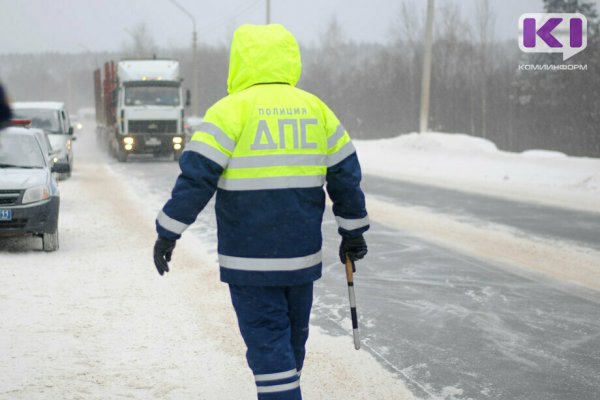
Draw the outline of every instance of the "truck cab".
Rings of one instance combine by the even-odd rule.
[[[116,86],[111,94],[114,111],[115,128],[110,147],[119,161],[126,161],[130,154],[151,154],[156,157],[160,156],[171,155],[177,160],[183,149],[185,141],[184,124],[184,107],[189,104],[189,93],[184,100],[182,89],[178,62],[174,60],[124,60],[117,63],[116,79]]]

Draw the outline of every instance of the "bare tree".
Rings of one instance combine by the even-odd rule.
[[[396,47],[404,48],[409,57],[408,68],[409,82],[418,82],[420,78],[416,77],[417,64],[419,64],[418,57],[419,52],[422,48],[421,44],[424,36],[424,31],[423,16],[416,12],[414,7],[410,7],[403,0],[401,10],[400,37],[396,44]],[[410,98],[416,98],[417,94],[417,86],[412,84],[409,87]]]
[[[131,42],[124,45],[123,53],[126,57],[139,58],[152,58],[157,52],[158,48],[155,41],[150,32],[145,22],[140,22],[131,30],[124,27],[124,31],[130,36]]]
[[[476,41],[478,48],[478,65],[481,93],[481,134],[485,139],[487,136],[487,112],[488,80],[492,72],[493,66],[491,59],[491,47],[494,40],[495,26],[495,14],[489,0],[480,0],[476,2],[476,20],[477,22]]]

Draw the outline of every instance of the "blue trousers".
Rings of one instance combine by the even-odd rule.
[[[310,313],[313,297],[313,282],[296,286],[249,286],[229,285],[233,305],[236,312],[240,331],[247,347],[246,358],[255,378],[259,400],[302,400],[299,380],[305,357],[305,344],[308,338]]]

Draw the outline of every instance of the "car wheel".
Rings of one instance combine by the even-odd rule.
[[[67,179],[71,177],[71,173],[72,167],[70,167],[68,171],[64,173],[63,173],[61,178],[62,180]]]
[[[59,240],[58,227],[54,232],[50,233],[44,233],[42,237],[43,246],[43,250],[47,252],[50,252],[58,250],[59,246]]]

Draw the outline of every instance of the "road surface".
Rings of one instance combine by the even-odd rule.
[[[567,399],[591,400],[600,398],[600,293],[566,284],[535,274],[526,277],[507,266],[466,256],[398,229],[393,229],[374,223],[367,236],[370,252],[367,260],[359,263],[356,286],[361,332],[366,350],[371,352],[388,368],[395,372],[419,397],[435,399],[499,399],[558,400]],[[394,184],[381,178],[366,177],[364,187],[367,193],[395,204],[418,205],[481,226],[491,223],[504,224],[537,237],[563,240],[581,247],[597,248],[600,242],[594,232],[600,231],[600,218],[594,215],[403,183]],[[343,270],[336,258],[338,242],[335,223],[328,211],[324,225],[324,278],[317,283],[313,322],[333,335],[349,335],[350,324]],[[119,176],[128,176],[139,191],[149,193],[157,208],[167,199],[177,174],[176,163],[140,158],[125,164],[112,163],[111,167]],[[215,222],[211,203],[190,230],[204,241],[214,243]]]
[[[558,240],[579,246],[600,250],[600,213],[581,211],[515,201],[472,193],[468,194],[461,191],[395,180],[369,175],[364,178],[362,186],[367,193],[371,193],[382,199],[400,205],[424,207],[439,213],[451,214],[458,220],[479,224],[486,223],[500,224],[518,230],[520,235],[527,236],[534,235],[544,239]]]

